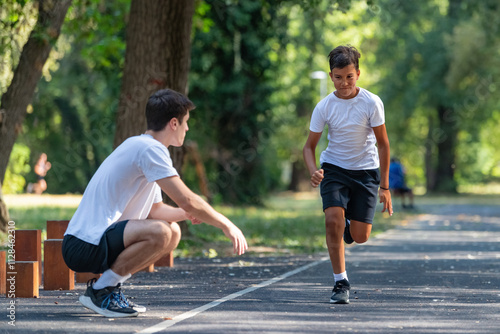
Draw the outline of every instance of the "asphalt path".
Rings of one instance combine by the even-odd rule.
[[[82,307],[77,300],[79,295],[84,293],[85,285],[79,283],[74,291],[40,291],[40,299],[16,299],[16,318],[15,327],[8,324],[8,311],[9,299],[0,296],[1,312],[0,333],[496,333],[500,333],[500,207],[484,205],[436,205],[425,208],[426,213],[417,216],[415,220],[370,239],[366,244],[349,247],[346,254],[348,275],[351,283],[351,303],[347,305],[330,305],[329,300],[333,283],[331,267],[325,253],[308,256],[257,257],[238,257],[215,259],[176,259],[175,268],[158,268],[155,273],[140,272],[125,283],[124,292],[136,303],[147,306],[148,311],[136,318],[109,319],[100,316]]]

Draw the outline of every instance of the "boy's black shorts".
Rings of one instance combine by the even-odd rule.
[[[324,171],[324,178],[320,184],[321,195],[323,202],[323,210],[333,206],[344,207],[346,218],[366,223],[372,224],[377,202],[377,198],[380,181],[380,173],[379,169],[363,170],[348,170],[329,163],[323,163],[322,168]]]
[[[123,239],[124,230],[128,220],[115,222],[107,228],[98,245],[91,244],[71,235],[66,235],[63,240],[62,250],[64,261],[69,268],[76,272],[83,272],[102,273],[109,269],[121,252],[125,249]]]

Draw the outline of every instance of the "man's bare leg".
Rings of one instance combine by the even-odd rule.
[[[140,312],[145,312],[146,308],[129,301],[121,292],[118,283],[122,283],[134,273],[150,265],[160,258],[166,253],[172,251],[177,245],[180,239],[181,232],[178,224],[174,223],[170,224],[160,220],[129,220],[125,226],[123,234],[123,239],[125,248],[120,254],[112,265],[110,269],[106,270],[96,282],[88,284],[86,292],[79,299],[84,306],[98,313],[107,317],[123,317],[136,316]],[[102,307],[103,303],[106,303],[107,307]]]
[[[137,272],[159,260],[162,256],[174,250],[180,241],[181,233],[178,223],[168,223],[158,220],[131,220],[126,225],[124,231],[124,244],[125,248],[112,265],[111,268],[117,274],[123,276]]]
[[[108,270],[104,271],[102,275],[93,286],[96,290],[111,286],[115,286],[119,283],[123,283],[126,280],[134,273],[148,266],[158,260],[165,254],[173,250],[179,243],[181,232],[177,223],[169,223],[159,220],[131,220],[127,222],[124,231],[123,240],[125,248],[119,255],[115,261]]]

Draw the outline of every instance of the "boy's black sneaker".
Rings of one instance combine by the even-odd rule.
[[[332,295],[330,301],[331,304],[349,304],[349,294],[350,286],[349,282],[345,279],[335,282],[335,285],[332,291]]]
[[[138,315],[138,312],[131,307],[127,303],[122,300],[122,295],[119,283],[116,287],[108,287],[101,289],[95,291],[92,287],[96,280],[95,278],[87,282],[87,289],[84,295],[80,296],[79,301],[86,307],[103,316],[112,318],[119,317],[134,317]]]
[[[354,241],[351,235],[350,230],[350,220],[346,218],[345,221],[344,239],[345,243],[350,244],[352,244]]]

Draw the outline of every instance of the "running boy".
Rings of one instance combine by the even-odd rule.
[[[348,304],[350,285],[346,272],[343,240],[349,244],[353,242],[362,243],[366,242],[370,236],[376,204],[377,190],[383,207],[382,213],[387,210],[392,216],[392,207],[388,176],[390,153],[389,142],[385,126],[383,104],[379,97],[362,88],[355,86],[360,75],[359,64],[360,53],[353,46],[338,46],[329,53],[330,74],[336,90],[318,103],[313,112],[311,119],[309,136],[303,149],[304,160],[311,175],[311,184],[314,188],[321,184],[321,192],[326,229],[326,240],[335,280],[330,303]],[[328,147],[320,156],[321,169],[317,169],[315,151],[325,125],[328,125]]]
[[[185,185],[174,168],[167,147],[172,146],[182,146],[188,127],[189,113],[195,106],[187,97],[172,90],[166,89],[157,92],[149,98],[146,108],[147,131],[142,135],[128,138],[103,162],[87,186],[80,204],[70,222],[63,241],[63,256],[68,267],[77,272],[103,273],[97,281],[89,281],[86,292],[79,299],[84,306],[106,317],[122,317],[137,316],[138,312],[144,312],[145,308],[128,301],[119,288],[134,273],[154,263],[165,254],[175,249],[180,239],[180,228],[175,222],[188,219],[195,223],[206,222],[221,229],[233,244],[234,252],[240,255],[248,248],[244,235],[231,221],[215,210]],[[180,207],[175,208],[162,203],[161,189]]]

